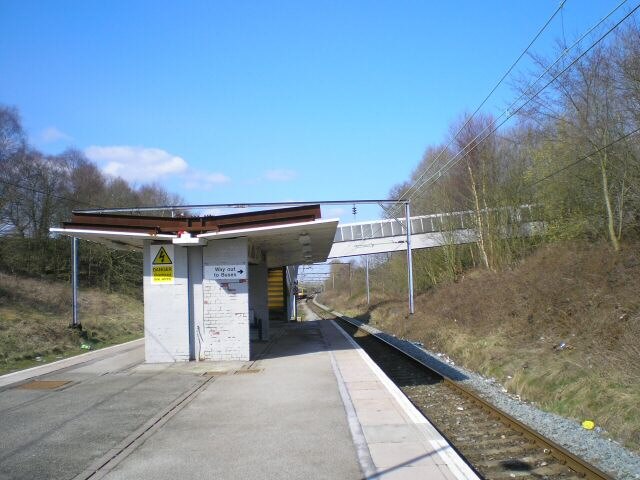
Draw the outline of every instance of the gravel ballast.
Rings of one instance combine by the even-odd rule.
[[[445,354],[425,350],[421,344],[393,336],[336,311],[331,311],[334,315],[347,318],[368,332],[378,336],[414,356],[439,373],[463,384],[473,389],[484,398],[508,414],[519,420],[565,448],[577,456],[585,459],[602,470],[621,480],[640,480],[640,456],[625,448],[613,440],[605,437],[595,430],[586,430],[577,422],[553,413],[545,412],[533,405],[522,401],[517,397],[508,393],[506,389],[493,379],[489,379],[455,364]],[[317,305],[326,310],[332,309],[313,300]]]

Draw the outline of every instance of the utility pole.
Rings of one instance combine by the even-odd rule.
[[[367,304],[370,305],[370,295],[369,274],[369,256],[365,254],[366,274],[366,280],[367,300]]]
[[[408,289],[409,291],[409,313],[410,315],[414,314],[414,300],[413,281],[412,260],[411,237],[410,201],[405,204],[406,230],[407,256]]]
[[[73,236],[72,241],[72,319],[71,328],[76,328],[81,329],[81,325],[79,320],[78,311],[78,247],[79,239]]]

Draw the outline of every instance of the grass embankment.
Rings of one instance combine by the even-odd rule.
[[[351,299],[331,291],[325,293],[321,301],[396,335],[423,342],[426,348],[447,354],[457,363],[499,381],[511,392],[543,408],[577,420],[592,419],[612,437],[634,450],[640,451],[640,244],[628,245],[618,255],[611,252],[607,245],[550,245],[540,249],[512,270],[495,273],[484,271],[472,271],[456,282],[434,288],[416,298],[416,312],[412,319],[406,319],[406,298],[374,297],[370,309],[362,297]]]
[[[47,282],[40,280],[13,276],[0,273],[0,374],[30,367],[85,352],[81,345],[90,345],[92,349],[120,343],[142,337],[143,333],[143,307],[141,301],[126,295],[105,293],[98,290],[81,290],[79,294],[79,310],[83,331],[68,328],[71,317],[71,290],[68,284]]]

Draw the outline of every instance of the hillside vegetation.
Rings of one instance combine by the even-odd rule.
[[[71,219],[71,212],[76,209],[162,205],[183,203],[182,199],[156,184],[133,185],[121,178],[105,174],[81,150],[70,148],[58,154],[46,154],[30,144],[17,108],[0,104],[0,374],[87,351],[80,346],[98,348],[143,336],[142,277],[142,252],[118,250],[96,243],[81,241],[79,248],[80,315],[83,331],[68,328],[71,317],[71,241],[69,237],[52,235],[49,229]]]
[[[421,342],[430,350],[444,353],[457,363],[499,381],[511,392],[548,410],[577,420],[592,419],[612,436],[635,450],[640,450],[640,343],[640,242],[625,246],[616,254],[605,242],[594,244],[579,242],[544,246],[513,267],[496,272],[480,268],[468,271],[453,281],[441,284],[416,297],[415,314],[407,319],[407,296],[382,294],[380,273],[376,279],[372,303],[368,307],[361,283],[353,285],[355,298],[348,298],[348,289],[327,290],[321,297],[322,302],[398,336]]]
[[[94,349],[143,337],[143,307],[141,301],[128,295],[104,292],[96,289],[81,290],[79,296],[79,308],[83,331],[68,328],[71,317],[71,290],[68,283],[46,281],[0,273],[0,374],[37,365],[87,351],[81,348],[83,344]]]
[[[330,278],[324,283],[325,303],[370,320],[384,330],[418,340],[430,348],[444,352],[467,367],[500,380],[509,390],[546,408],[580,420],[589,418],[634,449],[640,447],[640,321],[638,317],[640,282],[640,27],[634,19],[623,24],[599,26],[608,33],[575,44],[559,42],[557,50],[546,56],[532,55],[534,66],[514,81],[514,100],[504,112],[494,116],[481,109],[454,119],[442,141],[427,146],[422,158],[407,180],[391,188],[389,198],[410,201],[412,215],[431,215],[434,230],[441,232],[445,246],[413,251],[413,279],[417,297],[415,317],[405,320],[407,289],[406,253],[372,255],[369,259],[373,303],[370,309],[365,304],[363,260],[352,259],[350,267],[333,263]],[[474,243],[456,246],[454,233],[463,228],[475,231]],[[385,208],[385,216],[403,221],[402,202]],[[520,235],[522,222],[536,222],[535,235]],[[465,211],[464,216],[446,214]]]

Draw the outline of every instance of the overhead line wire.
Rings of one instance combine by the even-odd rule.
[[[38,193],[42,195],[48,195],[54,198],[84,205],[89,206],[95,208],[102,208],[84,201],[75,199],[68,197],[45,192],[34,188],[23,185],[17,184],[0,178],[0,183],[8,185],[21,189],[30,191],[34,193]]]
[[[509,112],[535,84],[549,72],[569,51],[573,49],[586,37],[590,34],[605,21],[623,5],[629,0],[622,0],[619,4],[604,17],[588,30],[568,48],[564,49],[559,57],[534,81],[529,84],[520,96],[505,109],[498,118],[499,119]],[[443,171],[451,161],[456,159],[463,152],[487,130],[492,125],[490,124],[477,135],[455,155],[444,164],[437,172],[439,178],[442,175]],[[413,198],[420,188],[421,188],[436,175],[431,175],[427,180],[416,187],[417,183],[425,176],[421,175],[413,184],[410,188],[415,190],[408,197]],[[424,173],[425,174],[435,166],[442,155],[457,136],[459,132],[457,132],[453,139],[440,153]],[[533,96],[515,112],[511,113],[507,118],[508,120],[541,91],[547,86],[540,90]],[[630,12],[632,13],[639,7],[637,7]],[[624,21],[630,14],[621,20]],[[499,126],[501,126],[506,122],[502,122]],[[463,154],[467,155],[471,150]],[[576,62],[574,61],[569,67]]]
[[[522,58],[529,50],[553,20],[559,12],[561,12],[567,0],[563,0],[558,7],[549,18],[526,47],[499,80],[489,93],[485,97],[480,104],[454,136],[450,142],[446,145],[438,156],[431,165],[435,164],[444,152],[471,121],[511,72]],[[431,167],[429,165],[414,183],[400,198],[403,198],[428,172]]]
[[[488,138],[493,133],[535,98],[552,83],[583,57],[622,23],[640,8],[640,3],[615,24],[563,69],[541,88],[496,126],[485,136],[467,151],[464,151],[482,135],[485,131],[493,125],[495,125],[495,120],[486,127],[459,152],[450,159],[436,172],[424,181],[420,185],[409,197],[409,199],[413,198],[419,191],[419,189],[423,187],[437,176],[439,178],[451,168],[458,163]],[[561,56],[536,79],[530,86],[535,85],[564,55],[569,50],[565,50]],[[516,104],[526,93],[526,91],[497,118],[501,118],[506,112],[510,111],[512,106]],[[575,43],[570,49],[576,45]],[[462,155],[464,156],[458,159]]]
[[[530,188],[576,165],[588,159],[594,155],[601,152],[609,147],[626,139],[632,136],[640,131],[640,126],[634,130],[603,146],[585,155],[555,171],[535,181],[529,185]]]
[[[500,118],[510,111],[531,88],[551,70],[567,53],[578,45],[581,41],[625,3],[628,0],[624,0],[613,9],[607,16],[605,16],[568,48],[564,49],[561,55],[541,74],[534,81],[529,84],[522,94],[503,111],[499,117],[487,126],[468,143],[442,167],[438,171],[438,177],[440,177],[444,168],[462,154],[467,155],[491,134],[497,130],[497,127],[493,130],[479,142],[467,152],[464,151]],[[517,113],[541,92],[574,64],[622,22],[638,9],[639,4],[626,16],[615,25],[584,52],[575,59],[561,72],[543,87],[534,94],[523,104],[516,110],[508,115],[506,119],[498,125],[498,128]],[[420,188],[435,176],[432,175],[417,188]],[[410,195],[411,198],[416,192]]]
[[[492,122],[486,127],[459,152],[450,159],[436,172],[418,186],[409,196],[409,201],[419,193],[420,189],[434,178],[436,173],[439,178],[451,168],[458,163],[482,143],[493,133],[535,98],[561,75],[563,74],[622,23],[640,8],[640,2],[621,19],[577,57],[558,74],[554,77],[530,97],[504,120],[470,149],[465,152],[465,150],[485,132],[489,128],[494,124],[497,119]],[[577,40],[569,48],[565,48],[562,53],[535,81],[530,83],[524,91],[498,118],[500,118],[510,111],[517,102],[542,78],[571,50],[576,47],[579,43],[618,10],[622,6],[629,0],[623,0],[604,17],[588,30]],[[433,166],[464,127],[464,125],[448,145],[444,148],[432,164]],[[397,204],[384,210],[393,215],[394,208],[397,208]],[[426,173],[433,167],[429,166],[419,178],[423,178]],[[416,180],[412,186],[407,191],[415,187],[419,180]],[[464,151],[464,155],[461,159],[456,160],[462,153]],[[399,200],[403,199],[407,192],[400,196]],[[371,237],[362,239],[363,241],[374,237],[373,232]],[[565,2],[560,5],[563,6]]]
[[[457,137],[482,107],[490,96],[512,70],[518,62],[526,53],[536,40],[566,3],[566,0],[564,0],[554,12],[527,47],[509,69],[490,93],[484,100],[433,161],[425,170],[399,198],[401,201],[413,188],[414,190],[409,196],[409,200],[415,197],[421,188],[435,176],[431,175],[427,180],[416,187],[418,183],[428,172],[434,168],[440,158]],[[621,7],[621,6],[629,0],[622,0],[616,7],[586,32],[569,48],[565,48],[562,53],[555,62],[546,69],[535,81],[530,83],[525,90],[498,118],[504,116],[540,79],[572,49],[577,45],[588,35]],[[545,85],[543,88],[522,105],[503,122],[498,127],[502,125],[536,96],[549,85]],[[436,172],[439,178],[442,174],[443,169],[447,167],[451,161],[456,159],[461,153],[459,152],[450,159]],[[389,215],[396,219],[394,211],[397,207],[397,203],[386,209],[382,208]],[[491,124],[484,129],[461,150],[463,152],[481,135],[490,127]],[[475,148],[498,128],[496,128],[473,147]],[[361,239],[366,240],[375,237],[372,231],[371,237]],[[465,156],[473,150],[473,148],[464,154]]]

